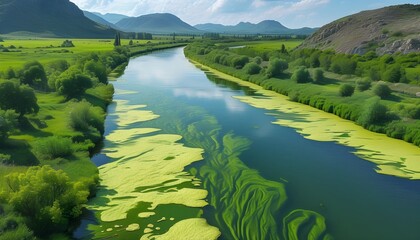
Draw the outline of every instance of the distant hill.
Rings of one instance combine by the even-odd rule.
[[[362,54],[374,49],[379,55],[398,52],[405,53],[416,52],[420,52],[420,5],[413,5],[407,4],[387,7],[375,10],[365,11],[349,16],[342,18],[324,26],[315,33],[299,47],[306,48],[335,49],[337,52]]]
[[[157,14],[142,15],[144,16],[126,18],[116,23],[116,26],[125,31],[130,32],[145,32],[157,34],[186,33],[190,34],[195,33],[199,33],[200,31],[188,24],[184,22],[180,19],[174,15],[166,13],[155,13]]]
[[[121,20],[127,18],[129,18],[129,16],[124,15],[120,14],[110,13],[103,14],[95,12],[91,12],[94,14],[98,16],[106,21],[110,23],[115,24]]]
[[[241,34],[292,34],[305,35],[309,35],[316,31],[316,29],[308,28],[294,29],[290,29],[284,26],[280,23],[276,21],[272,20],[266,20],[256,24],[245,22],[240,22],[239,24],[232,26],[228,26],[220,24],[210,24],[212,23],[194,25],[194,27],[200,30],[208,32],[220,33]]]
[[[107,21],[101,17],[94,13],[86,11],[83,11],[84,15],[84,16],[97,23],[102,25],[107,26],[114,29],[118,29],[118,27],[114,24]]]
[[[7,34],[17,32],[28,32],[37,35],[45,36],[84,38],[107,38],[115,36],[115,31],[110,28],[98,24],[85,17],[82,11],[74,4],[67,0],[52,0],[48,1],[44,0],[0,0],[0,34]]]

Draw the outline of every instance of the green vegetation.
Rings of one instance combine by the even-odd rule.
[[[95,194],[98,180],[96,167],[89,159],[96,145],[101,142],[104,129],[105,112],[108,104],[112,102],[114,90],[109,81],[119,76],[124,69],[130,56],[139,52],[178,46],[186,43],[178,43],[156,41],[142,42],[138,41],[129,48],[125,46],[128,40],[120,40],[124,46],[113,48],[111,40],[65,40],[66,45],[74,44],[70,51],[63,48],[70,47],[60,45],[64,41],[59,39],[15,40],[5,39],[7,45],[12,42],[20,47],[1,55],[0,59],[7,63],[0,66],[0,177],[0,204],[6,204],[11,218],[21,219],[22,225],[17,224],[13,231],[0,224],[0,232],[7,232],[6,236],[24,236],[18,239],[32,239],[32,231],[36,237],[47,237],[55,233],[66,233],[74,220],[81,214],[81,209],[87,201],[88,197]],[[46,194],[46,190],[57,187],[60,192],[53,196]],[[21,208],[25,206],[32,206],[32,210]],[[30,185],[38,184],[39,188]],[[29,168],[37,165],[41,167]],[[24,179],[35,180],[30,182]]]
[[[355,122],[370,130],[386,134],[391,137],[399,138],[420,146],[420,120],[417,116],[417,110],[420,105],[420,99],[415,97],[416,87],[407,83],[418,84],[413,70],[419,70],[420,54],[392,55],[377,56],[372,52],[362,55],[353,55],[339,54],[330,50],[324,51],[313,49],[296,49],[292,51],[284,51],[280,48],[266,52],[251,51],[247,48],[227,48],[227,46],[237,45],[237,41],[230,42],[226,39],[222,41],[204,41],[191,44],[185,49],[186,56],[196,61],[225,73],[256,84],[273,91],[289,96],[291,100],[306,104]],[[230,64],[230,60],[241,56],[262,59],[260,65],[256,61],[252,61],[260,66],[261,70],[259,74],[251,74],[248,69],[237,69]],[[274,59],[284,59],[290,67],[280,75],[273,76],[267,73],[273,63]],[[378,104],[373,104],[369,110],[364,101],[377,96],[382,97]],[[258,46],[257,40],[249,43],[244,42],[240,44]],[[387,80],[390,82],[376,83],[380,80]],[[262,47],[267,43],[261,42]],[[396,81],[399,85],[393,85]],[[385,108],[386,114],[382,114]]]

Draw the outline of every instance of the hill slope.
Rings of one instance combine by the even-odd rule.
[[[132,32],[142,32],[170,34],[173,33],[199,33],[200,31],[186,23],[174,15],[166,13],[158,13],[156,14],[152,14],[135,17],[126,18],[116,23],[116,26],[125,31]]]
[[[111,28],[117,29],[117,28],[114,24],[109,22],[96,14],[91,12],[85,11],[83,11],[84,15],[84,16],[97,23],[102,25],[107,26]]]
[[[276,21],[272,20],[266,20],[256,24],[246,22],[242,22],[236,25],[232,26],[227,26],[219,24],[213,24],[209,23],[205,24],[200,24],[193,26],[200,30],[208,32],[222,33],[239,34],[297,34],[308,35],[313,33],[316,29],[308,28],[294,29],[290,29],[284,26],[280,23]]]
[[[110,23],[115,24],[121,20],[127,18],[128,18],[128,16],[120,14],[110,13],[103,14],[95,12],[91,12],[94,14],[98,16],[106,21]]]
[[[115,31],[107,27],[98,24],[85,17],[82,11],[74,4],[67,0],[0,0],[0,33],[5,34],[16,32],[30,32],[39,35],[45,35],[59,37],[97,38],[114,37]]]
[[[377,54],[381,54],[400,52],[405,53],[416,52],[420,52],[420,5],[411,5],[407,4],[382,8],[377,10],[365,11],[340,19],[324,26],[315,33],[303,43],[301,47],[328,49],[330,48],[343,53],[354,53],[363,54],[370,50],[376,50]]]

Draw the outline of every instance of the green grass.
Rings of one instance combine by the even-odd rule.
[[[244,46],[248,48],[250,48],[260,53],[270,51],[281,50],[281,47],[283,43],[288,51],[289,51],[295,48],[301,44],[303,40],[297,39],[289,39],[287,40],[281,40],[259,41],[249,41],[237,42],[225,44],[220,44],[220,46],[232,47],[233,46]]]

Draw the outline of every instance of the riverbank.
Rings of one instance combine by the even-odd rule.
[[[219,77],[253,89],[257,94],[261,94],[265,98],[245,96],[236,98],[257,108],[269,110],[272,115],[276,116],[282,113],[290,113],[295,115],[296,117],[292,119],[284,119],[279,116],[274,124],[295,128],[301,134],[306,138],[317,141],[333,141],[343,145],[355,148],[355,154],[360,157],[376,164],[377,166],[376,172],[414,180],[420,179],[420,149],[417,147],[403,141],[390,138],[383,134],[374,133],[363,128],[353,122],[311,107],[310,106],[290,101],[288,97],[273,91],[267,90],[260,86],[237,78],[212,68],[190,59],[191,62],[204,71],[207,71]]]

